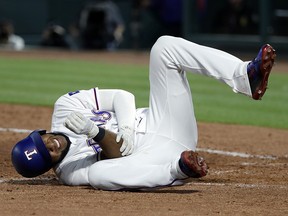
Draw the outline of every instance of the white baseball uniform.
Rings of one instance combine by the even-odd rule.
[[[118,90],[103,90],[96,88],[73,92],[60,97],[56,103],[53,115],[51,131],[64,133],[69,137],[72,143],[69,151],[65,158],[54,169],[56,174],[63,183],[70,185],[90,185],[96,188],[108,190],[115,190],[127,188],[141,188],[171,185],[177,180],[186,178],[178,166],[178,161],[182,152],[188,149],[196,150],[198,136],[191,91],[186,76],[186,72],[192,72],[209,76],[224,82],[232,88],[234,92],[238,92],[251,97],[251,91],[247,74],[247,63],[225,52],[193,43],[183,39],[167,36],[161,36],[151,50],[149,70],[150,92],[149,107],[136,110],[134,98],[129,92]],[[86,135],[76,135],[63,126],[64,120],[71,111],[79,111],[99,125],[114,132],[118,131],[119,126],[127,124],[135,127],[135,146],[132,154],[121,158],[98,161],[98,153],[101,149],[91,140],[87,140]]]

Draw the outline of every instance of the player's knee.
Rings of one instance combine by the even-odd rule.
[[[175,37],[169,36],[162,36],[158,38],[158,39],[155,43],[151,49],[150,54],[150,60],[159,61],[160,59],[164,60],[163,59],[162,57],[167,55],[167,51],[171,48],[169,48],[173,43],[173,39],[174,41]]]
[[[111,178],[111,174],[109,171],[108,167],[105,167],[104,164],[100,164],[100,162],[96,162],[98,163],[93,164],[89,170],[88,173],[88,178],[89,184],[93,187],[97,189],[108,190],[118,190],[113,183],[113,181]]]
[[[160,36],[157,40],[155,44],[159,44],[157,43],[162,44],[167,44],[168,42],[172,42],[170,41],[176,38],[176,37],[164,35],[162,36]]]
[[[101,187],[101,183],[104,184],[102,183],[106,180],[102,177],[104,177],[105,170],[102,170],[102,167],[98,165],[101,162],[96,162],[98,163],[93,164],[90,168],[88,172],[88,180],[91,186],[94,186],[92,187],[102,189]],[[104,171],[104,173],[100,173]]]
[[[151,50],[151,52],[155,51],[156,49],[158,52],[164,50],[167,46],[168,45],[171,43],[171,39],[172,41],[174,37],[170,36],[162,36],[160,37],[159,37],[153,46]]]

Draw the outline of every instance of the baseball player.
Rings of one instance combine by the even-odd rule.
[[[197,127],[189,84],[186,77],[186,72],[192,72],[212,77],[225,83],[232,88],[234,92],[241,93],[258,101],[264,94],[268,83],[268,79],[276,56],[274,48],[267,44],[262,47],[254,60],[245,62],[225,52],[193,43],[183,39],[169,36],[161,36],[151,50],[149,70],[150,88],[149,108],[135,108],[135,97],[125,90],[96,88],[71,92],[60,97],[55,104],[52,120],[51,133],[44,130],[35,130],[24,139],[17,143],[12,150],[12,162],[18,173],[26,177],[34,177],[42,174],[52,168],[61,182],[68,185],[90,185],[97,189],[110,190],[149,188],[178,184],[188,177],[197,178],[205,176],[208,171],[208,167],[204,159],[196,153],[197,139]]]

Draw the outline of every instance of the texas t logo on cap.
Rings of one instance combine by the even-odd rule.
[[[27,150],[24,152],[28,160],[32,160],[32,156],[33,154],[37,154],[37,150],[35,148],[33,151],[29,151]]]

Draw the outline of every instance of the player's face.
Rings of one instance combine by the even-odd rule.
[[[68,143],[65,137],[60,134],[47,133],[42,135],[42,139],[51,156],[53,164],[54,163],[55,163],[60,159],[62,154],[68,146]]]

